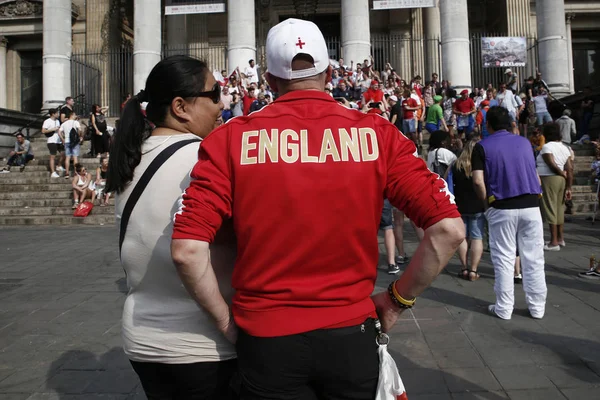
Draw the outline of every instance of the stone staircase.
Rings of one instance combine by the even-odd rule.
[[[97,202],[89,217],[83,218],[73,218],[71,180],[60,178],[53,179],[49,177],[49,158],[45,137],[36,137],[31,140],[36,158],[29,163],[23,172],[19,172],[19,168],[13,168],[11,173],[0,174],[0,226],[15,225],[72,225],[76,224],[97,225],[115,225],[114,208],[114,198],[110,198],[110,205],[106,207],[100,207]],[[592,214],[594,208],[596,193],[596,185],[590,182],[590,166],[594,158],[594,151],[591,145],[573,145],[576,154],[575,171],[575,183],[573,189],[574,213],[580,215]],[[95,173],[96,168],[99,164],[99,159],[80,157],[79,161],[91,172]],[[81,154],[86,154],[89,150],[90,145],[87,141],[82,147]],[[427,144],[423,150],[426,155]]]
[[[19,168],[13,167],[11,172],[0,174],[0,226],[15,225],[72,225],[76,224],[97,225],[114,225],[115,221],[114,212],[114,199],[110,198],[110,205],[106,207],[100,207],[97,200],[91,214],[85,218],[77,218],[72,216],[72,192],[71,181],[64,178],[50,178],[49,167],[49,156],[45,136],[31,138],[35,159],[30,162],[23,172],[19,172]],[[79,160],[93,176],[99,163],[99,159],[79,157]],[[86,154],[90,148],[91,143],[87,142],[82,145],[81,154]],[[71,166],[71,175],[74,175],[73,166]]]

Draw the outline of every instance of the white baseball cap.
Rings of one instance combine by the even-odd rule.
[[[397,96],[393,95],[391,95],[390,97],[389,95],[389,100],[391,100],[397,102],[398,100]]]
[[[319,74],[326,70],[330,64],[327,46],[323,36],[317,25],[309,21],[291,18],[282,22],[271,28],[268,34],[266,43],[267,63],[267,69],[270,74],[277,77],[288,80],[305,78]],[[292,71],[292,61],[299,54],[306,54],[312,57],[314,62],[314,66],[308,69]]]
[[[512,70],[510,69],[506,69],[505,71],[505,75],[506,74],[512,73]]]

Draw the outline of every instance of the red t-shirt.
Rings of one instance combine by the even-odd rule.
[[[370,87],[364,94],[365,102],[368,103],[369,101],[378,102],[382,102],[384,97],[384,94],[382,90],[374,90]]]
[[[346,326],[376,312],[371,297],[375,284],[379,254],[377,237],[384,197],[401,210],[418,226],[425,229],[443,219],[461,217],[444,181],[428,169],[424,161],[416,155],[415,144],[399,133],[396,127],[378,115],[366,114],[343,107],[327,94],[314,91],[292,91],[251,116],[235,118],[215,130],[203,141],[199,151],[199,160],[191,172],[192,181],[182,197],[181,207],[175,218],[173,238],[212,242],[224,219],[233,218],[238,250],[232,281],[235,291],[232,308],[236,324],[251,335],[262,337],[286,336],[333,326]]]
[[[466,101],[461,98],[460,98],[455,101],[454,105],[455,109],[459,112],[465,113],[469,113],[475,107],[475,103],[474,102],[471,98],[467,98]]]
[[[242,98],[243,104],[243,111],[244,115],[248,115],[250,113],[250,109],[252,104],[256,99],[257,98],[251,97],[247,94]]]
[[[403,109],[403,119],[413,119],[415,111],[413,110],[407,110],[404,108],[405,106],[412,107],[418,107],[418,104],[415,99],[411,98],[407,98],[409,99],[405,99],[402,103]]]

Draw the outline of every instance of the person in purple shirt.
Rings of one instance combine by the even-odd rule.
[[[544,268],[544,247],[543,226],[539,203],[541,185],[536,169],[535,159],[531,155],[531,144],[527,139],[509,132],[512,127],[510,115],[506,109],[496,106],[489,109],[486,116],[486,125],[490,136],[475,146],[472,157],[473,180],[476,194],[488,207],[485,213],[489,226],[489,241],[492,261],[494,266],[496,303],[487,307],[490,313],[504,320],[510,320],[514,306],[514,268],[517,249],[520,253],[523,275],[523,285],[527,305],[531,316],[537,320],[544,317],[547,292]]]

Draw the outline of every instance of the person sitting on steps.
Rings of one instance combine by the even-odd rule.
[[[75,166],[75,176],[72,183],[73,190],[73,194],[74,202],[72,208],[76,209],[79,204],[84,202],[87,198],[91,198],[91,202],[94,203],[96,197],[95,186],[90,173],[88,173],[85,167],[78,163]]]

